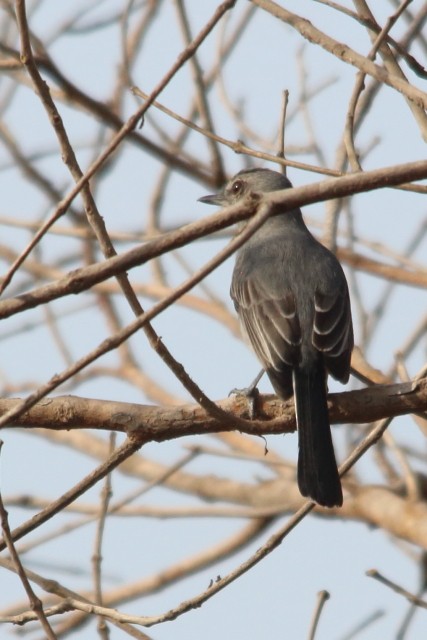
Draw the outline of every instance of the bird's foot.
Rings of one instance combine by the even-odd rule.
[[[250,420],[254,420],[256,416],[257,402],[259,395],[259,391],[256,386],[252,384],[247,387],[243,388],[234,388],[229,392],[229,396],[233,395],[246,398],[248,409],[248,416]]]

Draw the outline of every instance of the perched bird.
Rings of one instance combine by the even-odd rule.
[[[230,293],[240,320],[243,331],[267,374],[277,395],[284,400],[294,395],[299,441],[298,470],[298,483],[301,494],[326,507],[341,506],[343,501],[342,490],[333,448],[327,403],[327,373],[344,384],[348,381],[353,340],[353,332],[349,294],[344,272],[336,257],[313,237],[304,223],[300,209],[285,211],[278,205],[267,220],[237,252]],[[267,169],[242,170],[232,178],[218,194],[201,197],[200,202],[222,206],[238,203],[250,192],[261,194],[293,187],[283,174]]]

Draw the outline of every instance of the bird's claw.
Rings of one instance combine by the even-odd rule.
[[[259,396],[259,391],[256,386],[251,385],[242,389],[234,388],[229,392],[229,396],[233,395],[242,397],[246,398],[248,407],[248,415],[250,420],[254,420],[256,413],[256,408],[257,400]]]

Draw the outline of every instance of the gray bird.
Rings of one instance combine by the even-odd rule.
[[[278,206],[270,217],[237,252],[230,293],[244,333],[267,374],[277,395],[284,400],[294,395],[299,441],[298,470],[298,483],[301,494],[326,507],[341,506],[343,501],[342,490],[332,442],[327,404],[327,373],[344,384],[348,381],[353,340],[353,332],[349,294],[344,272],[336,257],[313,237],[304,223],[300,209],[284,211]],[[290,181],[280,173],[266,169],[242,170],[232,178],[219,193],[200,198],[201,202],[222,206],[238,203],[250,192],[261,193],[292,188]]]

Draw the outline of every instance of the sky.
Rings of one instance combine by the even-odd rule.
[[[408,610],[408,602],[365,575],[373,567],[414,593],[418,590],[419,573],[412,549],[361,523],[308,516],[271,555],[200,608],[148,632],[155,640],[199,638],[306,638],[319,590],[327,589],[331,596],[322,614],[316,639],[341,639],[365,619],[378,612],[378,620],[355,637],[365,640],[392,637]],[[310,124],[323,151],[326,166],[333,168],[357,71],[318,47],[309,45],[296,31],[258,10],[225,66],[222,83],[216,82],[208,94],[215,130],[223,137],[234,141],[245,136],[231,108],[242,108],[246,124],[264,141],[263,151],[276,153],[282,91],[289,90],[287,146],[305,146],[308,140],[307,115],[298,103],[303,78],[312,89],[327,83],[328,87],[310,102]],[[90,2],[91,8],[68,35],[57,30],[89,3],[48,0],[32,4],[31,29],[45,44],[64,75],[93,98],[106,103],[115,85],[121,54],[120,30],[108,18],[123,10],[125,2]],[[145,577],[238,531],[244,523],[236,519],[110,519],[105,534],[105,581],[108,588]],[[246,385],[259,370],[255,357],[244,343],[216,321],[175,305],[152,323],[170,350],[211,399],[224,399],[232,388]],[[31,493],[54,499],[94,468],[94,460],[41,438],[12,429],[3,432],[4,448],[0,463],[3,496]],[[109,231],[139,234],[145,230],[153,190],[162,164],[140,148],[125,143],[112,164],[93,184],[97,204]],[[23,396],[66,366],[64,355],[57,349],[44,313],[37,310],[3,321],[0,331],[0,356],[3,378],[15,386],[13,395]],[[383,260],[378,246],[400,253],[417,235],[425,219],[425,204],[421,195],[387,189],[354,197],[349,204],[355,237],[377,243],[365,252]],[[366,170],[425,158],[425,144],[403,97],[387,87],[381,89],[356,139],[359,150],[373,149],[362,158]],[[72,184],[46,114],[34,92],[22,83],[7,109],[12,78],[0,78],[2,124],[58,189],[67,192]],[[0,140],[1,243],[22,251],[31,235],[15,223],[44,220],[52,211],[52,202],[25,178]],[[398,286],[365,354],[372,365],[388,372],[401,346],[425,312],[424,291]],[[132,81],[143,91],[150,92],[175,61],[184,45],[176,25],[175,3],[163,1],[134,64]],[[28,567],[57,578],[54,564],[61,565],[60,577],[71,589],[89,585],[95,526],[89,525],[64,538],[36,548],[28,557]],[[129,613],[153,616],[204,590],[212,578],[228,573],[255,551],[288,516],[279,519],[249,547],[169,588],[118,607]],[[51,305],[74,360],[87,353],[109,335],[109,327],[99,320],[96,299],[88,296]],[[197,199],[213,190],[211,186],[174,171],[160,208],[163,228],[177,227],[213,213]],[[322,30],[366,55],[371,45],[365,30],[351,19],[316,1],[282,2],[282,6],[305,17]],[[104,131],[84,110],[64,104],[50,77],[46,76],[83,170],[106,143]],[[224,245],[224,238],[205,239],[162,261],[169,282],[177,285],[187,276],[182,259],[193,269],[200,267]],[[153,401],[127,382],[103,376],[85,380],[70,392],[88,397],[143,403]],[[202,456],[190,464],[188,471],[251,481],[272,476],[265,466]],[[144,335],[130,339],[138,363],[174,396],[187,403],[191,399],[149,347]],[[59,263],[66,272],[79,265],[81,245],[76,239],[53,234],[42,241],[38,258],[50,266]],[[186,117],[192,98],[191,71],[185,66],[159,96],[159,102]],[[204,438],[148,445],[143,455],[166,464],[182,457],[188,444],[207,442]],[[233,311],[228,292],[234,259],[227,260],[204,283]],[[180,125],[152,107],[141,131],[151,140],[161,140],[153,122],[173,136]],[[356,276],[365,310],[372,311],[386,283],[367,275]],[[409,416],[393,422],[393,434],[425,452],[425,441]],[[203,26],[219,2],[186,3],[193,35]],[[144,504],[195,505],[194,498],[159,488],[147,495]],[[217,28],[198,50],[201,69],[208,72],[215,58],[221,30]],[[0,591],[11,603],[25,598],[17,577],[0,572]],[[287,457],[296,454],[296,435],[267,437],[268,447]],[[209,166],[208,148],[202,136],[192,131],[184,149]],[[329,208],[324,202],[304,209],[308,224],[318,235]],[[227,176],[243,168],[247,159],[227,149],[221,150]],[[287,174],[296,187],[323,179],[321,175],[291,168]],[[135,487],[135,480],[115,473],[112,494],[117,498]],[[409,375],[415,375],[425,362],[425,340],[407,361]],[[426,612],[419,610],[407,636],[412,640],[425,637]],[[381,482],[371,452],[357,467],[373,482]],[[123,117],[129,117],[140,104],[127,88],[122,99]],[[249,4],[240,1],[230,15],[224,29],[229,33]],[[131,274],[133,283],[148,283],[152,272],[147,264]],[[380,2],[374,11],[380,24],[393,12],[393,3]],[[29,278],[17,274],[8,296],[27,290]],[[337,450],[342,456],[346,441],[345,426],[333,428]],[[29,516],[29,511],[9,509],[13,527]],[[125,302],[117,303],[123,323],[133,318]],[[102,487],[97,486],[85,495],[84,502],[96,503]],[[412,258],[422,264],[427,243],[423,240]],[[357,344],[362,338],[358,305],[354,305]],[[410,51],[423,64],[426,51],[416,43]],[[295,158],[313,165],[320,162],[309,152]],[[398,39],[408,28],[403,20],[392,33]],[[136,240],[116,244],[119,253],[136,245]],[[344,214],[339,225],[343,245],[348,221]],[[16,33],[3,31],[3,39],[16,46]],[[73,637],[93,637],[94,626],[76,633]],[[114,366],[115,354],[104,356],[101,366]],[[426,84],[403,67],[418,87]],[[410,10],[415,14],[424,3],[414,0]],[[137,9],[128,21],[132,28],[139,14]],[[112,627],[111,640],[124,636]],[[24,330],[28,323],[36,323],[35,331]],[[265,379],[260,390],[272,392]],[[331,381],[330,391],[343,390]],[[65,386],[56,393],[70,393]]]

